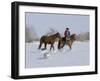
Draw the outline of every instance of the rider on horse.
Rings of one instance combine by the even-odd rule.
[[[66,28],[65,33],[64,31],[64,36],[66,39],[67,40],[71,39],[70,38],[70,33],[69,28]]]

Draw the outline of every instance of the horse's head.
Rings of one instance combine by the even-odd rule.
[[[60,49],[64,47],[64,40],[63,42],[61,38],[58,42],[58,49]]]
[[[70,40],[71,38],[74,42],[76,39],[76,34],[72,34],[70,37]]]
[[[58,32],[54,35],[58,38],[61,39],[60,33]]]

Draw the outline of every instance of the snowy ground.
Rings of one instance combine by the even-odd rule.
[[[58,67],[63,66],[78,66],[85,65],[89,65],[89,42],[74,42],[72,48],[72,50],[69,50],[68,46],[66,46],[63,48],[64,49],[59,51],[57,48],[57,44],[55,44],[55,51],[52,50],[50,53],[49,50],[50,46],[48,44],[48,49],[44,51],[42,50],[38,50],[38,47],[39,43],[37,42],[34,43],[26,43],[26,55],[25,59],[26,59],[25,67],[28,68],[32,68],[47,67],[56,67],[60,66]]]

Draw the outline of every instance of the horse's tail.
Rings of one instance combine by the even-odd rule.
[[[44,44],[45,38],[47,36],[42,36],[40,39],[40,43],[38,49],[40,49],[42,45],[43,42]]]
[[[40,43],[38,49],[41,49],[42,43],[40,38]]]

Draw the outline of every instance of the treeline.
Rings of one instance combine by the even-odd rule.
[[[79,41],[88,41],[90,39],[89,32],[86,32],[78,34],[76,38],[78,42]]]
[[[36,32],[35,31],[33,27],[25,27],[25,42],[28,42],[39,41],[39,37],[38,37]]]

